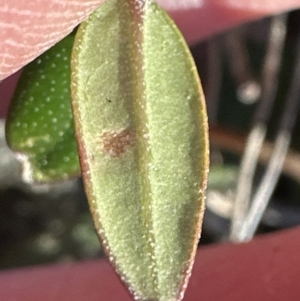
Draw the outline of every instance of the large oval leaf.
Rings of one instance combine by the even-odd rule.
[[[18,154],[18,158],[23,162],[23,178],[28,181],[47,182],[47,181],[67,179],[71,176],[80,176],[80,170],[71,109],[70,102],[70,61],[71,51],[74,39],[74,35],[70,35],[61,41],[34,61],[24,68],[12,101],[10,107],[6,127],[7,140],[10,147]]]
[[[85,186],[95,224],[109,258],[137,300],[178,300],[182,298],[190,273],[200,232],[208,166],[207,122],[202,92],[193,61],[184,40],[171,20],[153,1],[130,0],[126,1],[108,0],[79,29],[75,42],[72,61],[72,102]]]

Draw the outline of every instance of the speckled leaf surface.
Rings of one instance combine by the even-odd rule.
[[[23,71],[12,102],[10,108],[6,126],[6,133],[8,144],[17,155],[23,164],[23,176],[25,180],[30,181],[45,182],[49,181],[66,179],[72,176],[80,175],[80,168],[74,130],[70,101],[70,59],[72,47],[74,39],[74,35],[70,35],[61,41],[26,67]]]
[[[196,69],[186,44],[174,24],[154,1],[129,1],[107,0],[79,29],[75,41],[72,58],[72,104],[85,186],[97,231],[110,260],[136,299],[168,301],[181,299],[190,275],[202,222],[208,165],[207,123],[203,96]]]

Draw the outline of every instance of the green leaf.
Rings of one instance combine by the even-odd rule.
[[[201,226],[208,167],[208,153],[207,124],[204,99],[195,66],[186,44],[172,21],[153,1],[130,0],[126,1],[108,0],[80,27],[76,37],[72,57],[72,104],[75,121],[75,129],[80,151],[81,163],[85,186],[97,231],[110,260],[137,300],[178,300],[182,298],[192,268]]]
[[[28,181],[46,182],[47,181],[67,179],[71,176],[75,176],[80,175],[80,169],[72,115],[70,103],[70,61],[71,51],[74,39],[74,35],[70,35],[64,39],[27,66],[23,71],[10,107],[6,128],[7,140],[9,145],[23,163],[23,177]]]

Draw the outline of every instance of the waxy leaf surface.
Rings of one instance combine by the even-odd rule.
[[[23,175],[26,181],[30,181],[45,182],[49,181],[66,179],[72,176],[80,175],[80,167],[78,159],[78,154],[74,131],[73,119],[71,110],[70,99],[70,61],[71,51],[74,39],[74,35],[70,35],[61,41],[26,67],[23,71],[10,107],[8,119],[6,125],[7,140],[10,147],[18,154],[18,158],[23,162]]]
[[[86,190],[97,231],[110,260],[137,300],[181,300],[192,268],[202,220],[208,165],[207,123],[203,96],[196,69],[184,40],[171,20],[153,1],[129,1],[108,0],[80,27],[76,37],[72,58],[72,103],[75,120],[75,129],[80,151],[80,158]]]

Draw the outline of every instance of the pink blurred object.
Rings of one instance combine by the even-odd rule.
[[[76,26],[88,16],[95,8],[101,4],[105,0],[75,0],[71,1],[51,0],[37,0],[33,1],[23,0],[0,0],[0,80],[5,78],[11,74],[18,70],[57,42],[69,33]],[[259,18],[269,14],[274,14],[284,10],[292,9],[300,6],[300,0],[252,0],[246,1],[234,0],[160,0],[158,2],[169,11],[171,15],[182,31],[188,41],[193,42],[206,38],[220,31],[251,19]]]
[[[300,227],[294,229],[266,235],[256,238],[252,242],[238,245],[230,244],[221,244],[201,248],[198,252],[192,276],[185,296],[184,301],[254,301],[280,301],[284,300],[295,301],[299,300],[300,294],[300,287],[298,282],[300,277],[300,258],[298,253],[300,246]],[[119,281],[116,275],[106,260],[98,260],[89,262],[50,266],[8,271],[1,271],[0,276],[0,292],[1,300],[28,301],[100,301],[128,301],[133,300]]]

